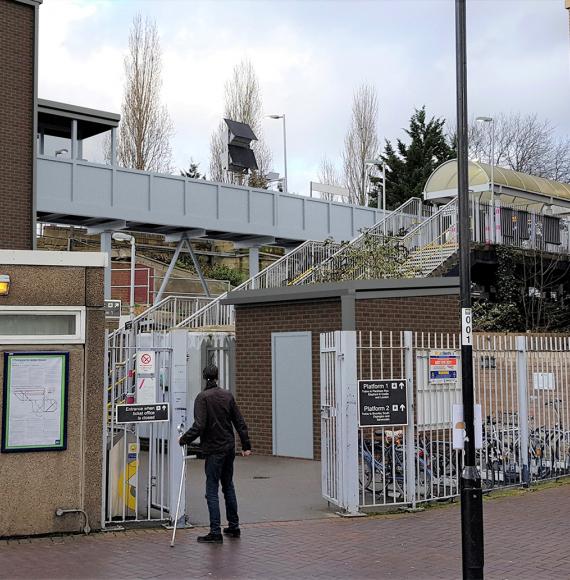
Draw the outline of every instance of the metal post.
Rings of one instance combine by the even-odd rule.
[[[249,277],[252,278],[259,273],[259,246],[249,247]]]
[[[160,288],[153,301],[153,305],[160,301],[170,279],[171,274],[175,267],[181,250],[186,240],[185,236],[182,236],[178,243],[172,258],[160,287]]]
[[[77,158],[77,120],[73,119],[71,122],[71,159],[74,160]]]
[[[130,319],[133,320],[135,315],[135,280],[136,248],[136,244],[134,236],[132,236],[130,241],[131,245],[131,254],[130,291]]]
[[[483,579],[484,560],[482,491],[480,475],[476,467],[475,444],[472,342],[471,290],[470,259],[470,235],[468,173],[468,138],[466,42],[466,0],[455,0],[456,50],[457,130],[458,165],[459,239],[461,307],[462,313],[462,388],[465,435],[464,468],[461,475],[461,520],[463,579]]]
[[[520,444],[520,449],[522,468],[522,482],[527,485],[530,483],[529,460],[529,437],[528,414],[528,390],[527,379],[528,375],[527,364],[526,337],[522,336],[516,337],[517,360],[518,409],[518,417]]]
[[[114,166],[117,164],[117,154],[116,133],[116,129],[114,126],[111,130],[111,165]]]
[[[496,244],[496,214],[495,203],[494,180],[495,149],[495,121],[493,117],[491,123],[491,197],[492,219],[492,242]]]
[[[386,164],[385,161],[382,165],[382,200],[383,206],[382,204],[383,212],[383,231],[384,237],[386,234],[386,178]]]
[[[112,265],[111,261],[112,253],[112,231],[105,231],[100,234],[100,251],[107,254],[108,258],[107,265],[104,269],[104,299],[111,299],[111,283]]]
[[[404,345],[406,387],[407,391],[407,415],[406,438],[406,488],[407,502],[411,502],[413,510],[416,508],[416,461],[415,438],[415,417],[414,394],[413,371],[413,335],[412,331],[404,331],[403,336]]]
[[[187,238],[184,238],[184,242],[185,242],[189,253],[193,262],[196,271],[200,279],[205,295],[209,298],[211,295],[200,265],[198,260],[193,250],[192,246],[190,242]]]
[[[286,132],[286,126],[285,113],[282,117],[283,121],[283,131],[284,153],[284,181],[283,186],[284,194],[288,192],[287,166],[287,155]]]

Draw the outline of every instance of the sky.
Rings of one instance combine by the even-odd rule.
[[[168,107],[176,132],[172,142],[174,167],[186,168],[191,158],[207,171],[210,137],[223,115],[224,84],[235,65],[245,57],[251,59],[259,79],[266,114],[286,113],[289,191],[308,194],[310,180],[316,181],[320,162],[325,155],[340,167],[343,142],[349,121],[353,91],[364,82],[376,87],[379,99],[378,130],[381,140],[401,138],[415,107],[426,106],[428,114],[446,118],[455,125],[455,56],[454,1],[446,0],[311,1],[267,0],[250,1],[230,0],[45,0],[40,9],[39,58],[39,97],[120,113],[123,83],[123,63],[130,25],[137,12],[157,21],[163,54],[162,102]],[[567,12],[562,0],[467,0],[468,91],[469,117],[515,112],[549,118],[560,135],[570,135],[570,43]],[[264,136],[273,153],[273,170],[283,173],[282,121],[266,119],[263,126]]]

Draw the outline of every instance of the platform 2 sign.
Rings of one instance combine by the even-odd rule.
[[[151,422],[158,422],[169,421],[169,403],[158,403],[156,404],[121,404],[116,406],[116,424]]]
[[[359,418],[359,427],[378,427],[407,425],[407,379],[393,379],[389,380],[358,380]]]

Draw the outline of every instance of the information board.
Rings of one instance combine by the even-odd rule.
[[[116,423],[120,424],[125,423],[156,422],[169,421],[169,403],[158,403],[156,404],[124,404],[116,405]]]
[[[387,380],[380,379],[376,380],[358,380],[359,416],[359,427],[378,427],[407,425],[407,379],[395,379]]]
[[[459,357],[456,352],[446,351],[430,351],[429,356],[429,381],[433,384],[441,384],[457,382],[458,378],[458,365]]]
[[[67,397],[69,352],[20,352],[4,353],[3,408],[1,448],[2,452],[55,451],[65,450],[67,445]]]

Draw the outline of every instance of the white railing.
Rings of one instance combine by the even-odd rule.
[[[330,281],[336,278],[336,273],[342,272],[341,278],[359,279],[366,276],[367,267],[365,261],[359,255],[359,251],[364,250],[369,241],[371,236],[378,236],[388,239],[401,237],[429,217],[433,211],[432,206],[425,205],[420,198],[411,198],[372,227],[364,231],[349,243],[342,246],[339,251],[323,262],[315,269],[296,281],[296,285]]]
[[[274,288],[294,284],[297,279],[338,251],[340,244],[330,241],[321,242],[309,240],[303,243],[299,247],[283,256],[278,260],[234,289],[234,291],[238,291],[265,288]],[[180,322],[176,326],[180,328],[199,328],[213,326],[231,326],[234,322],[234,309],[232,305],[225,305],[221,302],[227,297],[228,293],[224,293],[210,303]]]

